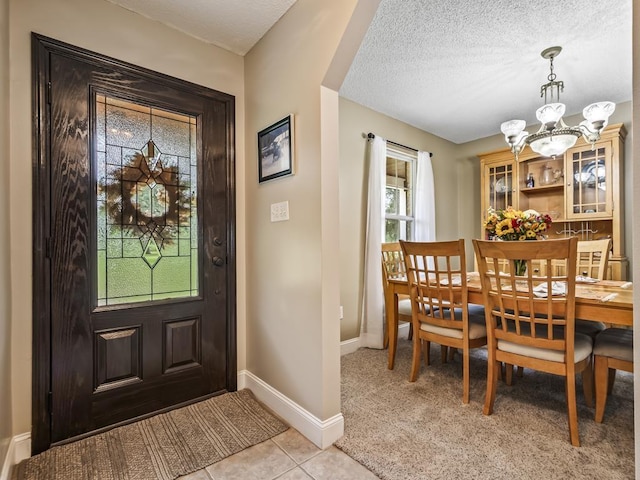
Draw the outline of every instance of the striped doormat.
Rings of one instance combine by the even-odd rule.
[[[68,444],[55,447],[22,462],[13,468],[12,480],[163,480],[172,480],[217,462],[224,458],[286,431],[288,427],[260,405],[248,389],[215,397]]]

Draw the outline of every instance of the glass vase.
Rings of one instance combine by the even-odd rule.
[[[520,276],[525,276],[527,271],[527,261],[525,260],[514,260],[515,275]]]

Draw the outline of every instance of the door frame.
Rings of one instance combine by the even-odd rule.
[[[50,127],[50,81],[49,77],[50,55],[54,53],[90,63],[100,62],[125,70],[129,74],[167,86],[173,89],[184,91],[223,103],[226,113],[226,179],[227,191],[225,208],[227,217],[227,262],[228,272],[226,286],[227,299],[226,380],[228,392],[237,390],[236,267],[235,251],[236,247],[235,162],[235,97],[221,92],[90,51],[32,32],[32,159],[33,175],[32,179],[33,223],[32,241],[33,245],[32,318],[32,421],[31,446],[32,456],[51,447],[51,358],[52,353],[51,336],[50,280],[50,244],[49,237],[51,212],[49,198],[51,190],[50,181],[51,148],[49,135]],[[161,412],[157,411],[122,423],[128,423]],[[198,398],[163,410],[168,410],[202,399]],[[88,433],[87,436],[113,427],[114,425]]]

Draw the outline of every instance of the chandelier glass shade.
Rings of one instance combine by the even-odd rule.
[[[536,111],[536,117],[541,124],[537,132],[530,134],[524,130],[527,123],[523,120],[510,120],[501,124],[501,131],[516,157],[527,144],[535,152],[543,156],[553,157],[564,154],[566,150],[574,146],[578,138],[582,137],[593,146],[600,137],[601,131],[607,126],[609,117],[615,111],[615,103],[606,101],[591,104],[583,109],[584,120],[577,126],[567,126],[562,118],[567,107],[559,101],[559,94],[564,88],[563,82],[556,80],[556,75],[553,70],[553,61],[563,48],[558,46],[548,48],[541,52],[541,56],[550,61],[550,73],[547,78],[549,82],[541,86],[541,97],[544,97],[545,104]]]

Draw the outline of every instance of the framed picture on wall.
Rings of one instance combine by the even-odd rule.
[[[293,115],[291,114],[258,132],[258,158],[259,180],[260,183],[277,178],[294,174],[294,146],[293,142],[294,134]]]

